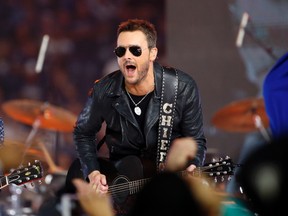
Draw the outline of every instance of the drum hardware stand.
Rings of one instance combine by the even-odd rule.
[[[57,155],[59,151],[59,132],[57,131],[55,132],[54,141],[55,145],[52,146],[53,157],[55,162],[55,164],[59,164],[58,158]]]
[[[63,170],[58,167],[53,161],[51,156],[43,142],[39,141],[41,142],[37,142],[44,154],[44,156],[46,159],[51,173],[63,172]]]
[[[258,45],[274,60],[276,60],[279,58],[273,53],[273,49],[271,48],[266,47],[263,42],[258,39],[256,39],[252,33],[248,30],[246,28],[246,32],[249,37]]]
[[[28,149],[31,147],[32,141],[35,136],[37,133],[41,125],[41,121],[39,117],[41,116],[45,116],[45,111],[50,103],[46,102],[42,105],[41,110],[41,111],[39,115],[35,120],[32,125],[32,129],[29,134],[25,141],[25,145],[26,147],[23,155],[21,164],[19,165],[22,165],[24,161],[24,159]],[[57,140],[59,139],[57,138],[56,138]],[[49,158],[50,160],[50,155]],[[56,149],[57,151],[57,148]]]
[[[268,132],[263,125],[263,123],[261,117],[257,114],[256,113],[256,109],[254,108],[252,108],[252,114],[255,126],[260,132],[266,141],[269,142],[271,141],[270,136]]]
[[[24,152],[23,157],[22,155],[22,160],[20,164],[20,166],[23,165],[24,159],[26,155],[27,151],[31,146],[32,141],[38,131],[39,127],[41,123],[39,118],[37,118],[34,122],[32,126],[32,129],[29,134],[25,141],[25,147],[26,145]]]
[[[247,34],[250,38],[252,40],[268,54],[272,59],[276,61],[279,58],[273,53],[273,49],[271,47],[267,47],[264,42],[263,42],[255,37],[250,29],[246,28],[249,20],[253,29],[255,27],[251,21],[249,14],[246,11],[244,14],[243,12],[242,19],[240,25],[238,36],[236,40],[236,45],[237,47],[241,47],[243,42],[244,34]]]

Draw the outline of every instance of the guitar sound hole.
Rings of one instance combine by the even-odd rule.
[[[119,204],[125,202],[129,194],[129,179],[125,176],[121,176],[121,175],[114,179],[114,180],[112,184],[109,188],[111,192],[112,198],[113,196],[114,202],[115,202]]]

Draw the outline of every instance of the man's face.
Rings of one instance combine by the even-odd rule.
[[[119,52],[120,56],[117,57],[118,61],[119,67],[127,83],[134,85],[140,84],[146,78],[149,71],[153,72],[153,61],[155,60],[157,53],[157,48],[149,49],[148,44],[145,35],[140,31],[134,31],[132,32],[123,32],[119,34],[117,41],[117,45]]]

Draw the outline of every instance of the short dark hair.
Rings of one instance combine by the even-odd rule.
[[[117,31],[117,35],[118,37],[121,32],[131,31],[135,31],[139,30],[143,32],[145,34],[148,44],[148,46],[149,48],[156,47],[157,41],[157,32],[154,25],[148,21],[147,20],[137,19],[128,19],[128,20],[121,23],[120,24]]]

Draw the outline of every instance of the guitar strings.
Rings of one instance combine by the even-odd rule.
[[[143,183],[146,183],[149,179],[150,178],[145,178],[147,179],[144,179],[132,181],[127,182],[109,186],[108,192],[109,191],[112,195],[113,197],[113,194],[121,193],[127,191],[128,188],[130,193],[137,192],[143,185]],[[196,168],[192,173],[194,175],[200,176],[201,173],[206,173],[205,171],[209,170],[213,168],[219,167],[219,165],[215,165],[200,167]],[[225,173],[222,171],[217,171],[213,172],[207,172],[213,174],[213,177],[215,173],[221,172]],[[183,171],[180,173],[185,174],[190,173],[187,171]],[[227,173],[229,172],[227,171],[226,171]]]
[[[148,178],[146,179],[137,180],[123,183],[121,183],[114,185],[109,186],[109,187],[108,191],[113,194],[126,191],[128,188],[130,192],[137,192],[137,189],[140,189],[144,184],[145,183],[150,179]]]
[[[142,183],[148,182],[146,181],[150,179],[148,178],[149,179],[144,179],[132,181],[109,186],[109,187],[108,191],[113,194],[118,193],[120,193],[126,191],[128,188],[130,192],[132,191],[134,192],[142,186],[143,186]],[[201,169],[199,168],[193,171],[193,175],[194,173],[198,174],[201,173]],[[188,173],[184,171],[183,171],[183,173]],[[141,183],[138,183],[139,182]]]

